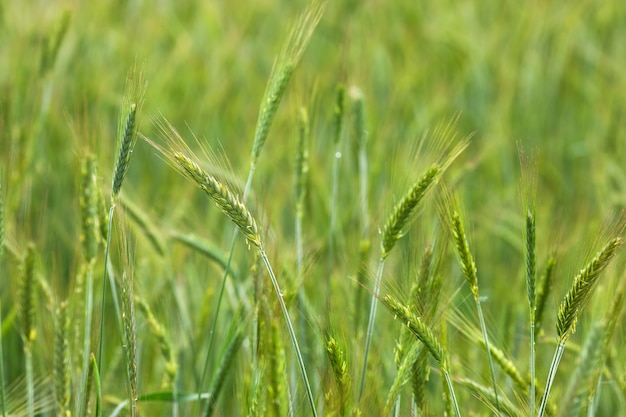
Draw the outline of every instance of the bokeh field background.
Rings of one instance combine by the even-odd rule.
[[[379,302],[362,391],[360,387],[368,321],[386,223],[411,186],[437,158],[437,144],[470,142],[435,183],[402,228],[403,234],[385,261],[380,296],[392,295],[422,318],[444,348],[461,415],[536,415],[558,340],[557,313],[576,276],[611,239],[621,236],[626,198],[626,47],[626,4],[622,1],[330,1],[286,87],[258,161],[246,206],[255,217],[291,316],[319,415],[440,415],[454,411],[439,363],[426,355],[426,364],[396,379],[405,351],[426,352],[419,338],[407,336],[405,323]],[[216,415],[308,415],[312,412],[277,297],[255,252],[239,234],[221,302],[220,288],[235,226],[201,190],[174,170],[143,137],[162,144],[159,122],[167,119],[201,160],[220,160],[227,168],[213,172],[240,196],[247,179],[258,116],[272,69],[298,18],[309,6],[306,1],[0,1],[0,272],[3,415]],[[548,402],[546,415],[626,415],[626,336],[621,319],[625,258],[618,246],[580,308],[576,308],[576,332],[568,339]],[[476,266],[489,341],[522,376],[518,382],[500,361],[494,364],[499,404],[494,400],[494,386],[473,297],[456,253],[455,236],[447,219],[450,207],[458,207]],[[553,261],[552,283],[542,295],[546,308],[536,334],[536,384],[531,383],[526,215],[530,200],[535,206],[537,288]],[[108,260],[105,251],[112,180],[131,87],[146,90],[137,113],[138,136],[112,221]],[[305,173],[301,241],[297,238],[295,185],[301,108],[308,114],[308,169]],[[424,277],[423,258],[431,247],[428,276],[436,283],[428,294],[410,290]],[[88,270],[93,276],[93,323],[86,322]],[[99,378],[86,370],[92,351],[97,358]],[[90,237],[84,218],[93,218],[99,232]],[[92,260],[84,254],[90,238],[97,247]],[[535,411],[530,411],[530,385],[537,389]],[[93,183],[94,200],[85,199],[85,183]],[[109,277],[115,282],[120,305],[114,303]],[[354,111],[362,97],[363,124]],[[337,105],[338,90],[344,92],[343,107]],[[118,315],[133,326],[117,326]]]

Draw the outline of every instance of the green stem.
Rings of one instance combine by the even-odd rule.
[[[480,301],[479,297],[475,297],[475,301],[480,324],[481,329],[486,348],[491,376],[494,392],[494,396],[496,408],[498,412],[501,412],[499,401],[496,379],[495,374],[495,369],[491,353],[487,331]]]
[[[27,390],[27,417],[34,417],[34,382],[33,377],[32,356],[32,352],[30,344],[30,341],[26,341],[26,344],[24,348],[25,360],[25,367]]]
[[[564,352],[565,340],[560,340],[556,350],[550,367],[547,381],[545,391],[543,395],[537,415],[539,417],[543,417],[547,406],[547,403],[551,388],[561,359]]]
[[[384,267],[385,259],[381,257],[379,264],[375,282],[374,293],[372,297],[367,333],[366,338],[365,350],[361,374],[359,389],[359,400],[361,399],[363,392],[369,351],[373,330],[379,293],[380,293],[380,286]]]
[[[305,366],[293,327],[287,308],[284,301],[282,293],[268,258],[263,248],[259,246],[259,253],[266,267],[276,294],[287,325],[288,330],[296,355],[297,360],[301,371],[312,412],[314,417],[317,417],[315,402],[307,374]]]
[[[531,375],[530,392],[530,405],[531,415],[534,415],[535,409],[535,393],[536,389],[535,384],[535,334],[534,336],[535,329],[535,325],[534,314],[531,313],[530,338],[530,344],[531,348],[530,357],[530,371]]]
[[[454,406],[456,415],[457,417],[461,417],[461,415],[457,400],[449,373],[447,369],[443,369],[444,376],[447,384],[452,402]]]
[[[83,401],[79,402],[84,406],[80,411],[79,416],[85,416],[88,411],[84,408],[86,404],[85,398],[90,394],[86,390],[89,370],[89,366],[91,350],[91,338],[93,314],[93,262],[89,262],[87,266],[86,278],[85,311],[85,316],[83,350],[83,364],[80,389],[82,393]]]

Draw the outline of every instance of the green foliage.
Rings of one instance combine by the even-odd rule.
[[[551,415],[625,415],[626,395],[622,386],[626,376],[625,336],[619,325],[623,308],[623,230],[599,233],[622,209],[626,200],[626,127],[622,121],[626,75],[618,63],[626,62],[626,3],[618,0],[566,2],[432,2],[283,1],[37,2],[2,2],[0,9],[0,337],[2,410],[8,415],[124,415],[136,406],[136,415],[310,415],[309,401],[321,415],[409,415],[416,405],[421,415],[461,414],[486,416],[499,407],[502,414],[526,415],[550,388],[541,409]],[[444,181],[463,203],[442,217],[437,197]],[[367,315],[373,293],[387,309],[373,316],[368,337]],[[234,227],[242,234],[229,255]],[[151,141],[166,150],[165,158],[145,142]],[[120,288],[120,306],[115,306],[111,291]],[[555,348],[560,365],[549,366]],[[488,342],[481,328],[483,310]],[[363,367],[367,337],[369,358]],[[121,242],[131,246],[131,260]],[[494,377],[487,356],[493,357]]]

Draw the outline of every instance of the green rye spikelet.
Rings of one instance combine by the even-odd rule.
[[[380,300],[394,315],[394,319],[398,320],[406,325],[407,329],[421,341],[435,360],[442,368],[447,369],[446,358],[445,352],[440,343],[435,336],[431,328],[423,322],[423,320],[414,313],[407,307],[403,305],[391,295],[386,295]]]
[[[101,242],[98,209],[97,167],[96,158],[92,155],[86,155],[81,162],[81,192],[80,201],[81,223],[81,233],[80,238],[83,249],[83,255],[87,263],[93,263],[96,257],[99,243]]]
[[[70,405],[72,387],[70,374],[71,370],[70,365],[70,356],[68,335],[70,326],[70,322],[68,314],[68,304],[66,301],[61,303],[56,313],[54,352],[53,378],[54,382],[56,403],[59,416],[65,417],[70,415],[69,405]]]
[[[185,173],[187,177],[195,182],[197,186],[207,193],[214,203],[222,212],[228,216],[250,243],[258,248],[261,248],[261,240],[255,220],[251,214],[236,195],[231,192],[226,186],[202,169],[198,164],[188,157],[179,152],[174,152],[173,157],[178,163],[181,170]]]
[[[112,183],[112,197],[116,198],[121,190],[122,184],[129,167],[133,149],[134,149],[136,134],[135,123],[136,125],[137,103],[131,103],[127,111],[127,115],[125,119],[124,126],[120,139],[117,160],[114,170],[114,173]]]
[[[617,249],[622,245],[623,241],[622,237],[617,237],[609,241],[603,249],[599,251],[596,255],[578,274],[575,278],[572,286],[564,298],[558,310],[556,326],[559,342],[564,341],[575,331],[576,323],[581,312],[588,302],[598,281],[599,275],[608,265],[617,253]]]
[[[133,280],[130,274],[125,271],[122,274],[122,324],[124,336],[124,343],[123,347],[126,355],[126,369],[129,392],[129,400],[131,407],[131,417],[137,416],[137,405],[138,393],[137,388],[138,384],[137,357],[136,323],[133,290]]]
[[[428,190],[432,187],[441,171],[441,166],[434,165],[429,168],[411,188],[395,207],[384,226],[382,234],[382,251],[381,255],[383,259],[387,258],[397,241],[403,234],[403,230],[411,215],[426,194]]]
[[[311,37],[325,10],[325,2],[314,1],[298,19],[291,30],[290,35],[280,55],[275,63],[266,88],[260,109],[254,137],[251,159],[251,171],[255,167],[262,148],[266,140],[277,110],[290,79],[302,56]]]
[[[333,404],[337,407],[340,416],[344,416],[347,408],[347,400],[350,390],[350,376],[349,378],[347,363],[344,352],[339,345],[336,339],[332,336],[328,335],[326,338],[325,349],[330,363],[334,378],[336,389],[334,393],[329,392],[327,395]]]

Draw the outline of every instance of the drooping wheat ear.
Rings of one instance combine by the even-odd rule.
[[[441,172],[441,166],[434,165],[429,168],[411,188],[409,191],[395,207],[384,226],[382,236],[382,251],[381,256],[383,259],[387,258],[397,241],[403,234],[403,230],[412,213],[435,182]]]
[[[70,323],[68,315],[68,302],[62,302],[57,310],[55,328],[54,358],[53,375],[57,408],[59,416],[68,416],[71,396],[70,357],[68,331],[69,333]]]
[[[205,191],[219,209],[228,216],[250,243],[256,247],[261,249],[261,239],[255,219],[243,203],[240,202],[239,198],[235,195],[216,179],[205,171],[194,161],[180,152],[174,152],[173,156],[182,171],[187,177],[195,182],[198,187]]]
[[[419,317],[406,306],[402,304],[391,295],[385,295],[380,301],[394,314],[394,318],[405,324],[409,331],[415,335],[425,346],[433,358],[442,368],[447,369],[446,358],[445,352],[431,328],[423,322],[423,320]]]
[[[329,395],[335,399],[335,403],[339,411],[339,415],[343,416],[347,407],[347,400],[350,389],[350,378],[348,372],[347,363],[344,352],[334,337],[329,334],[326,339],[325,346],[326,351],[332,370],[336,386],[336,391],[335,395],[329,393]]]
[[[599,275],[608,265],[617,253],[617,249],[622,245],[623,241],[622,237],[618,237],[611,239],[607,244],[579,273],[575,278],[572,286],[564,298],[559,308],[556,325],[558,337],[560,342],[568,339],[570,335],[574,333],[577,320],[582,310],[588,302],[598,281]]]
[[[81,219],[81,233],[80,238],[83,248],[83,255],[87,263],[93,263],[96,257],[98,246],[101,241],[100,234],[100,228],[98,210],[97,168],[97,163],[94,155],[86,155],[82,161],[81,166],[81,195],[80,199]]]
[[[252,171],[255,167],[262,148],[266,140],[277,110],[290,79],[301,58],[312,35],[324,12],[326,2],[314,1],[297,20],[275,64],[269,79],[259,112],[254,139],[251,160]]]
[[[133,291],[133,280],[131,275],[124,271],[122,275],[122,323],[124,335],[124,349],[126,357],[126,369],[129,392],[129,399],[131,411],[131,416],[134,417],[137,413],[137,400],[138,396],[137,387],[138,382],[137,363],[137,354],[136,331],[135,313]]]
[[[22,270],[22,274],[19,291],[19,304],[18,308],[21,325],[22,335],[25,345],[29,345],[36,339],[36,331],[34,327],[35,323],[36,287],[37,282],[35,274],[35,247],[33,243],[29,243],[27,249],[26,256],[23,262]]]
[[[435,361],[439,364],[445,380],[456,415],[460,417],[460,410],[456,398],[448,368],[447,352],[446,352],[430,327],[423,322],[410,308],[402,304],[391,295],[385,295],[380,301],[394,314],[394,318],[404,323],[407,327],[423,344]]]
[[[128,170],[132,154],[136,140],[136,133],[135,126],[137,110],[137,103],[131,103],[127,112],[123,129],[121,133],[117,155],[117,161],[115,166],[112,184],[112,197],[116,198],[120,192],[122,184]]]
[[[163,379],[162,388],[165,389],[170,389],[175,386],[178,370],[178,365],[175,354],[168,335],[165,328],[158,320],[150,308],[146,301],[135,295],[135,304],[140,313],[144,316],[147,321],[150,331],[156,339],[162,356],[165,361],[165,374]]]
[[[546,303],[552,287],[554,272],[556,265],[556,255],[553,253],[548,259],[545,269],[540,279],[536,296],[537,300],[536,305],[535,330],[535,336],[539,335],[541,330]]]

